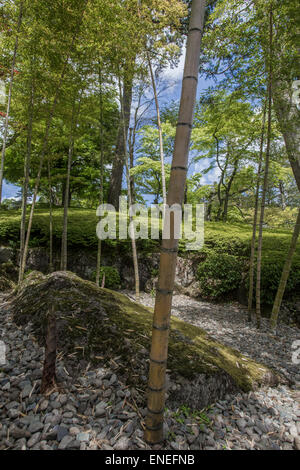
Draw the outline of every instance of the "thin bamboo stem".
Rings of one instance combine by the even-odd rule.
[[[263,156],[263,151],[265,130],[266,112],[267,100],[265,100],[263,113],[262,126],[259,157],[259,163],[258,167],[257,180],[255,200],[254,217],[253,224],[253,229],[251,245],[250,265],[249,270],[249,282],[248,305],[248,321],[251,322],[252,318],[253,301],[254,281],[255,252],[256,239],[257,225],[259,204],[259,200],[260,182],[262,166]]]
[[[102,77],[101,70],[99,64],[99,94],[100,116],[100,179],[99,202],[100,206],[103,202],[103,198],[104,168],[104,160],[103,129],[103,108],[102,85]],[[102,246],[102,242],[100,238],[98,240],[97,255],[96,278],[96,285],[99,286],[100,284],[100,276],[101,262]]]
[[[34,85],[32,81],[31,86],[29,105],[29,117],[27,133],[27,144],[26,155],[24,163],[24,180],[22,196],[21,220],[20,233],[20,252],[19,271],[19,275],[18,282],[21,283],[21,268],[23,261],[25,243],[26,225],[26,220],[27,202],[28,196],[29,176],[31,155],[32,143],[33,114],[34,104]]]
[[[272,8],[271,6],[269,17],[269,62],[268,85],[268,116],[267,141],[264,173],[264,179],[261,203],[261,207],[259,227],[258,245],[257,252],[257,266],[256,289],[256,319],[257,327],[259,330],[261,323],[261,271],[262,253],[263,231],[264,216],[265,208],[266,196],[268,185],[270,154],[271,137],[272,115],[272,58],[273,26],[273,17]]]
[[[161,124],[159,104],[157,94],[155,79],[152,67],[150,56],[148,50],[147,52],[147,58],[152,84],[155,101],[156,110],[157,116],[157,121],[159,136],[160,154],[161,166],[162,182],[162,186],[163,204],[165,208],[165,206],[167,202],[166,185],[165,171],[164,160],[164,154],[163,143],[162,128]]]
[[[124,146],[125,160],[126,174],[127,186],[127,190],[129,206],[130,235],[131,239],[133,260],[135,280],[135,287],[136,299],[139,299],[140,293],[140,286],[139,275],[138,260],[136,244],[135,235],[133,229],[133,218],[131,214],[130,209],[132,205],[132,198],[130,182],[130,175],[128,162],[127,141],[126,137],[125,120],[124,105],[121,88],[120,81],[119,82],[119,87],[121,107],[121,112],[123,123],[123,130]]]

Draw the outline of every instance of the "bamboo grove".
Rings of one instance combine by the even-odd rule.
[[[0,3],[0,76],[2,91],[0,108],[1,126],[0,205],[3,210],[12,202],[3,197],[5,184],[14,184],[20,189],[19,198],[20,231],[18,253],[19,285],[24,281],[37,208],[44,204],[49,212],[49,273],[54,270],[54,240],[56,228],[52,217],[56,207],[62,207],[62,232],[60,250],[60,271],[68,270],[68,222],[70,207],[96,208],[105,202],[119,210],[120,195],[126,195],[129,205],[152,201],[163,206],[187,203],[205,203],[205,217],[207,221],[226,224],[234,221],[251,225],[252,233],[248,256],[249,281],[247,285],[248,321],[255,319],[257,329],[261,327],[262,305],[262,259],[264,251],[264,228],[273,209],[279,211],[290,231],[290,242],[270,316],[270,330],[276,335],[279,314],[297,247],[300,228],[300,92],[299,5],[297,0],[254,0],[250,2],[239,0],[132,0],[108,2],[104,0],[8,0]],[[162,242],[153,323],[148,389],[148,401],[144,438],[153,445],[164,440],[163,419],[170,319],[179,240],[175,237],[171,219],[171,238]],[[44,392],[55,380],[55,319],[50,311],[47,338],[48,352],[45,362]],[[185,50],[185,64],[181,84],[181,101],[163,100],[168,84],[164,87],[165,73],[176,70]],[[131,236],[131,256],[134,269],[135,298],[139,299],[140,287],[138,243]],[[103,244],[98,240],[95,283],[105,288],[105,274],[101,271]],[[197,95],[198,79],[208,86]]]

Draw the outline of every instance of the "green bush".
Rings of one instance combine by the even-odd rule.
[[[197,273],[197,277],[202,296],[205,298],[215,300],[231,292],[239,287],[242,279],[243,263],[235,256],[223,253],[218,253],[208,252],[206,259],[198,266]]]
[[[120,281],[120,276],[118,271],[115,267],[107,266],[102,266],[100,269],[100,286],[101,284],[104,273],[105,275],[105,287],[109,289],[116,289],[120,288],[121,280]],[[92,280],[95,281],[96,279],[96,271],[94,271],[92,275]]]
[[[261,302],[265,305],[273,305],[279,284],[285,259],[280,252],[274,252],[268,256],[263,257],[261,269]],[[300,259],[295,258],[291,268],[284,294],[286,298],[290,298],[300,291]],[[255,292],[256,278],[256,267],[255,265],[254,278],[254,290]],[[248,290],[249,282],[249,278],[247,278],[246,286]]]

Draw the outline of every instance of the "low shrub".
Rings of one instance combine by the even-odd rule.
[[[198,266],[197,273],[197,277],[202,296],[207,299],[216,300],[238,288],[239,288],[242,279],[243,267],[244,263],[234,256],[224,253],[219,253],[209,252],[207,255],[205,260]]]
[[[109,289],[116,289],[120,288],[121,280],[120,281],[120,276],[118,271],[115,267],[107,266],[102,266],[100,269],[100,284],[101,286],[102,279],[105,274],[105,287]],[[96,279],[96,271],[94,271],[92,275],[92,280],[95,281]]]
[[[285,259],[280,252],[273,252],[273,253],[263,257],[261,269],[261,302],[265,305],[273,305],[281,277]],[[299,258],[295,258],[291,268],[284,294],[285,298],[290,298],[296,295],[300,288],[300,262]],[[254,292],[255,294],[256,276],[256,267],[255,265],[254,278]],[[249,285],[249,277],[247,277],[246,285],[247,289]]]

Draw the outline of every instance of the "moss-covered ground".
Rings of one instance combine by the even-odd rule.
[[[152,311],[114,291],[98,288],[91,282],[83,280],[72,273],[53,273],[47,276],[34,272],[27,277],[22,286],[16,289],[10,296],[10,306],[17,324],[25,324],[32,320],[37,338],[43,343],[48,312],[56,311],[58,336],[58,349],[78,359],[83,357],[89,360],[103,364],[113,360],[118,364],[126,380],[141,386],[140,377],[147,374],[148,360],[152,321]],[[186,323],[176,318],[172,318],[170,337],[168,367],[173,373],[185,378],[192,379],[202,374],[209,376],[216,374],[225,374],[240,390],[249,390],[261,384],[275,384],[278,380],[277,376],[265,366],[256,363],[247,357],[243,357],[239,352],[214,341],[201,329]]]

